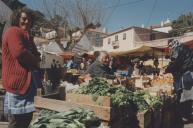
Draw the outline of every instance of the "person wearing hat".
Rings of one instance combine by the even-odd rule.
[[[175,92],[177,96],[177,103],[178,101],[177,108],[177,113],[184,123],[191,122],[193,121],[192,110],[193,90],[192,88],[193,84],[193,71],[193,50],[191,49],[187,46],[179,42],[179,41],[175,39],[172,39],[168,40],[168,46],[170,53],[170,57],[171,61],[170,62],[165,70],[165,73],[171,73],[173,76],[173,80],[174,80],[173,84]]]

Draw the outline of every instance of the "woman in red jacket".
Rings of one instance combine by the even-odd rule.
[[[33,41],[33,39],[30,35],[30,30],[33,24],[34,18],[32,14],[31,10],[27,9],[28,8],[24,8],[13,12],[11,19],[11,27],[7,29],[3,36],[2,45],[2,74],[3,86],[6,90],[5,100],[4,104],[5,110],[8,114],[9,124],[9,128],[27,128],[31,121],[33,113],[35,109],[33,102],[37,86],[36,76],[34,75],[37,70],[40,59],[40,55]]]

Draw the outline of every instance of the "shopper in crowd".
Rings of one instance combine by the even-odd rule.
[[[154,59],[153,65],[154,64],[155,69],[154,73],[155,75],[159,76],[159,71],[158,67],[159,65],[159,61],[157,57]]]
[[[85,74],[86,75],[79,77],[82,79],[91,77],[103,77],[110,78],[110,79],[114,78],[114,76],[109,66],[110,61],[110,57],[108,53],[104,51],[100,51],[100,53],[98,57],[96,58],[95,62],[92,63],[88,68]]]
[[[111,57],[110,62],[110,64],[111,72],[114,73],[117,71],[118,65],[115,58],[113,57]]]
[[[52,86],[52,90],[53,92],[56,88],[57,82],[57,64],[55,59],[53,59],[51,65],[50,74],[50,78]]]
[[[27,128],[30,123],[34,111],[35,111],[34,103],[34,98],[36,91],[38,85],[40,81],[37,81],[39,77],[37,75],[38,71],[38,67],[40,60],[40,55],[36,47],[30,34],[30,30],[34,22],[34,17],[32,14],[31,10],[26,8],[22,8],[13,12],[11,19],[11,27],[7,29],[3,36],[2,47],[2,73],[3,87],[5,88],[6,92],[4,106],[5,112],[8,113],[9,124],[8,128]]]
[[[86,72],[87,73],[91,75],[91,77],[97,76],[101,76],[102,77],[107,74],[111,74],[111,69],[109,68],[110,58],[109,54],[106,52],[105,51],[101,51],[99,55],[96,59],[95,62],[92,63],[88,68]]]
[[[134,64],[130,61],[132,60],[129,60],[128,65],[128,76],[130,79],[132,75],[134,70]]]
[[[74,58],[73,56],[71,59],[70,57],[69,61],[68,59],[66,63],[68,63],[66,65],[67,69],[72,69],[73,68]]]
[[[51,69],[53,69],[57,68],[56,60],[54,59],[53,58],[51,65]]]
[[[85,72],[86,68],[86,62],[85,58],[82,58],[80,63],[79,66],[80,74],[83,74]]]
[[[143,61],[141,61],[138,66],[139,72],[140,75],[144,75],[144,66]]]
[[[167,73],[172,73],[174,81],[173,86],[174,84],[175,93],[176,91],[178,101],[177,110],[178,113],[183,122],[188,122],[193,121],[192,114],[192,109],[193,91],[193,87],[192,89],[193,83],[193,79],[192,75],[193,67],[193,50],[189,48],[185,45],[184,44],[180,44],[178,40],[172,39],[168,41],[168,46],[171,53],[171,58],[170,56],[171,61],[167,67],[165,71]]]

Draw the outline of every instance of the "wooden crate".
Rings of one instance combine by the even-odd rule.
[[[152,128],[163,128],[161,127],[162,123],[162,110],[153,110],[152,113]]]
[[[104,109],[102,109],[98,106],[84,105],[82,104],[72,103],[65,101],[52,99],[44,98],[37,96],[35,97],[35,101],[34,103],[37,110],[37,112],[33,114],[33,119],[37,118],[39,114],[38,110],[40,109],[44,109],[56,111],[58,112],[67,111],[71,109],[79,107],[86,108],[90,110],[94,110],[96,116],[100,118],[101,117],[103,117],[103,119],[106,119],[106,121],[104,120],[102,120],[102,122],[104,125],[108,125],[110,123],[107,120],[109,117],[109,115],[110,111],[108,107],[104,107]]]
[[[180,118],[178,117],[176,117],[175,113],[176,112],[172,110],[168,110],[164,112],[163,111],[162,118],[162,127],[165,128],[170,128],[178,124],[180,124],[180,121],[176,118]]]
[[[106,96],[99,96],[95,99],[92,95],[87,95],[79,94],[67,93],[66,96],[66,101],[68,102],[77,104],[83,107],[85,107],[93,111],[96,115],[98,117],[102,120],[110,122],[109,121],[113,118],[114,114],[112,108],[110,97]]]
[[[52,99],[44,98],[37,96],[36,96],[34,100],[34,103],[36,108],[45,109],[56,111],[60,112],[69,110],[73,108],[80,107],[79,105],[71,103],[64,101]]]
[[[137,113],[137,118],[139,122],[139,127],[142,128],[151,128],[152,123],[151,120],[152,112],[150,110],[146,110],[148,111],[145,111]]]
[[[8,124],[10,123],[6,122],[0,122],[0,128],[8,128]]]
[[[66,101],[68,102],[75,103],[81,106],[88,108],[93,111],[95,112],[96,116],[100,118],[100,119],[104,121],[109,122],[109,124],[111,124],[115,125],[119,124],[118,120],[120,121],[122,121],[118,119],[124,114],[122,113],[120,113],[120,111],[112,106],[112,102],[110,98],[111,97],[105,96],[98,96],[94,101],[92,95],[77,94],[67,93],[66,96]],[[139,123],[140,128],[149,128],[151,124],[151,111],[146,111],[138,113],[137,114],[137,115],[132,112],[132,110],[129,110],[127,111],[130,117],[127,118],[130,119],[134,118],[134,116],[136,116]],[[117,120],[117,124],[116,122]],[[112,127],[114,127],[113,125]]]
[[[119,115],[121,115],[118,111],[111,106],[111,102],[109,97],[98,97],[98,98],[95,103],[95,101],[93,101],[92,97],[88,95],[74,94],[66,94],[66,101],[52,99],[44,98],[36,96],[35,99],[35,106],[37,109],[39,108],[43,109],[42,108],[55,111],[59,111],[58,112],[70,110],[70,109],[79,107],[86,108],[94,112],[97,117],[102,120],[105,125],[111,125],[112,128],[119,128],[117,127],[113,127],[118,125],[115,125],[121,123],[116,120],[120,118]],[[149,111],[144,111],[146,112],[141,112],[136,114],[139,124],[140,128],[149,128],[149,127],[151,124],[151,112]],[[128,110],[129,113],[131,113],[131,116],[135,116],[133,115],[135,114]],[[33,116],[37,116],[38,115],[37,113]]]
[[[109,107],[113,106],[111,105],[111,101],[110,97],[106,96],[100,96],[94,97],[91,95],[77,94],[71,93],[67,93],[66,96],[66,101],[74,103],[84,104],[95,105]]]
[[[166,86],[156,86],[142,89],[146,91],[147,91],[153,96],[160,96],[161,91],[162,92],[166,92],[168,96],[169,95],[170,96],[174,94],[173,87],[168,85],[169,86],[164,85]]]

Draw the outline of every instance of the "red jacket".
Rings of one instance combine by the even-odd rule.
[[[35,45],[27,32],[18,27],[10,27],[5,33],[3,36],[2,47],[2,74],[3,86],[6,90],[6,91],[18,94],[24,94],[27,90],[31,82],[31,72],[32,68],[37,66],[40,60],[37,56],[40,54],[38,53]]]

